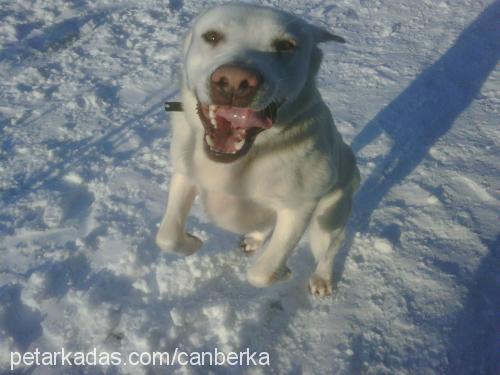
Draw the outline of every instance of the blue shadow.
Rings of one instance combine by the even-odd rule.
[[[355,138],[352,143],[353,150],[357,153],[383,133],[392,139],[393,145],[378,167],[378,173],[374,173],[365,180],[355,198],[353,227],[358,231],[366,230],[370,224],[371,216],[389,190],[405,179],[423,160],[432,146],[452,127],[455,121],[477,96],[483,84],[498,63],[500,51],[500,2],[496,1],[485,9],[462,33],[451,48],[438,60],[424,71],[395,99],[374,117]],[[447,358],[448,367],[443,371],[448,374],[487,374],[500,373],[500,300],[498,292],[498,276],[500,268],[499,238],[498,233],[482,233],[480,240],[490,251],[483,258],[472,279],[466,280],[469,290],[464,302],[463,311],[459,313],[449,339]],[[472,228],[481,234],[481,228]],[[495,240],[487,240],[491,235]]]
[[[500,2],[495,2],[484,10],[476,20],[466,28],[453,45],[442,57],[424,71],[394,100],[374,117],[353,140],[352,147],[356,154],[384,132],[393,142],[392,148],[379,166],[380,173],[373,174],[365,180],[356,196],[354,208],[357,230],[366,230],[373,212],[390,189],[409,175],[420,163],[427,154],[428,150],[451,128],[458,117],[471,103],[479,92],[482,85],[498,62],[500,50]]]

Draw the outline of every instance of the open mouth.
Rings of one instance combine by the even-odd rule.
[[[276,118],[276,114],[278,107],[274,102],[261,111],[256,111],[250,108],[229,106],[225,105],[211,105],[199,103],[197,107],[199,116],[205,129],[204,140],[204,147],[208,157],[212,160],[219,162],[233,162],[247,153],[253,144],[256,136],[264,130],[271,128]]]

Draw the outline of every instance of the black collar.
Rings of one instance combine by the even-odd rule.
[[[179,112],[183,111],[183,107],[181,102],[166,102],[165,101],[164,106],[165,111],[170,112]]]

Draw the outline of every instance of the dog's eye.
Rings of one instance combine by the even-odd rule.
[[[295,41],[291,39],[277,39],[273,41],[272,46],[277,52],[281,52],[290,51],[296,48],[297,46]]]
[[[224,38],[224,36],[222,33],[212,30],[210,30],[208,31],[202,35],[203,39],[208,43],[214,46],[221,42]]]

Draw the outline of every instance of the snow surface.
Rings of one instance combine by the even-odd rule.
[[[251,261],[238,248],[238,238],[211,225],[197,202],[189,219],[189,229],[207,241],[202,251],[185,259],[161,253],[152,242],[165,205],[172,168],[168,156],[170,138],[169,117],[162,111],[162,101],[178,99],[181,40],[194,16],[214,2],[183,0],[157,1],[21,0],[0,2],[0,194],[0,369],[9,369],[9,351],[97,350],[114,352],[193,350],[253,350],[270,352],[270,368],[170,368],[180,373],[226,372],[344,374],[500,374],[500,71],[497,66],[500,49],[500,3],[483,0],[413,0],[264,1],[334,29],[348,44],[327,44],[318,83],[343,135],[356,152],[364,182],[356,198],[347,244],[335,268],[338,287],[333,297],[321,300],[310,297],[305,286],[314,263],[303,241],[288,263],[294,272],[291,281],[262,290],[247,285],[244,274]],[[37,367],[20,371],[31,374],[108,373],[165,373],[166,369],[119,367],[99,368]]]

